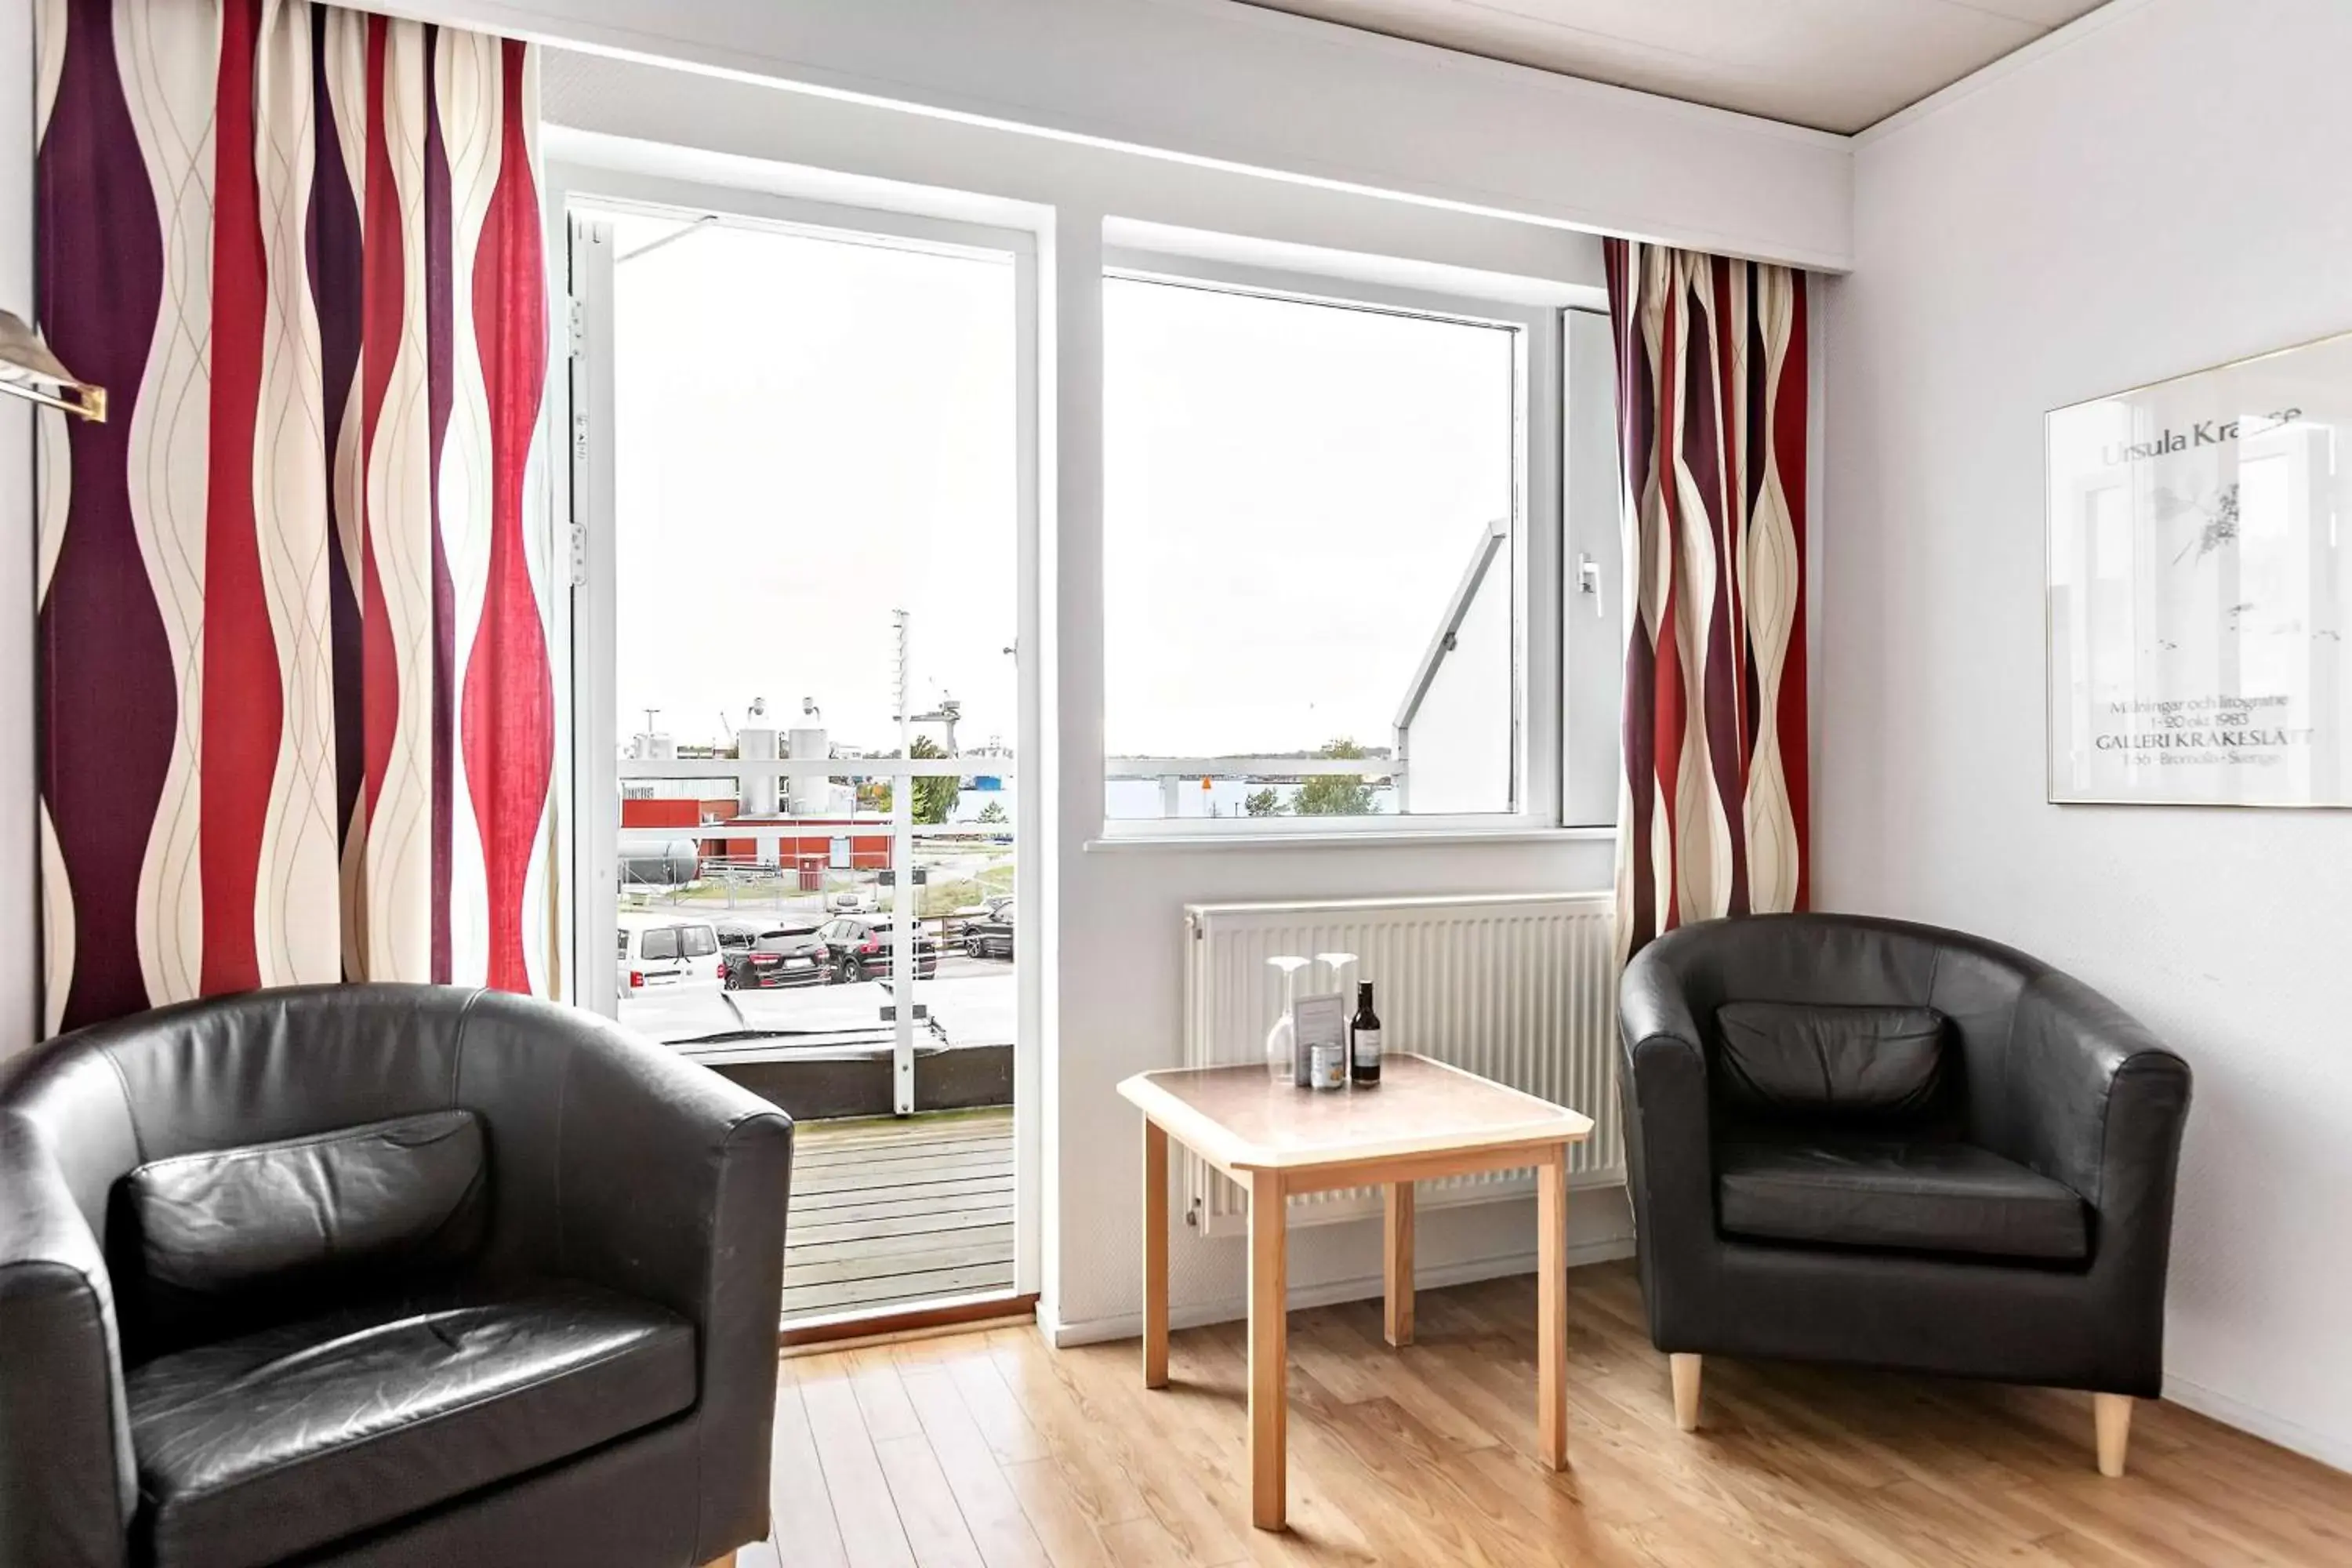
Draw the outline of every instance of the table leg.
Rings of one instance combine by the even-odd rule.
[[[1142,1367],[1146,1388],[1163,1388],[1168,1381],[1169,1292],[1169,1139],[1164,1128],[1146,1118],[1143,1126],[1142,1150],[1143,1197],[1143,1311]]]
[[[1249,1442],[1253,1523],[1258,1528],[1276,1531],[1284,1528],[1286,1515],[1286,1197],[1281,1173],[1260,1170],[1252,1173],[1249,1228]]]
[[[1414,1183],[1409,1180],[1386,1184],[1384,1207],[1384,1327],[1386,1342],[1394,1348],[1411,1344],[1414,1331]]]
[[[1543,1463],[1554,1471],[1565,1467],[1567,1415],[1565,1375],[1567,1325],[1565,1267],[1566,1182],[1568,1145],[1553,1147],[1537,1170],[1538,1198],[1538,1453]]]

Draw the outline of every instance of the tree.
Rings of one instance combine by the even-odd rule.
[[[1281,815],[1285,808],[1275,789],[1268,785],[1244,796],[1244,806],[1246,815],[1252,817],[1266,817]]]
[[[955,775],[919,776],[913,782],[913,822],[921,825],[940,825],[947,822],[960,795],[961,782]],[[946,754],[937,741],[926,735],[915,737],[908,752],[911,758],[920,760],[943,758]]]
[[[1006,814],[1001,802],[992,800],[983,806],[975,818],[978,823],[992,825],[1003,824],[1007,820]]]
[[[1307,777],[1301,785],[1293,807],[1299,816],[1360,816],[1372,813],[1374,792],[1372,784],[1359,775],[1320,774]],[[1320,748],[1318,755],[1336,759],[1360,759],[1367,755],[1363,747],[1345,737],[1329,742]]]

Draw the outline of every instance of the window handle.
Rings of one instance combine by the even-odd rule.
[[[1579,594],[1592,596],[1595,617],[1605,617],[1605,607],[1601,590],[1601,576],[1600,565],[1590,554],[1580,552],[1578,558],[1577,577]]]

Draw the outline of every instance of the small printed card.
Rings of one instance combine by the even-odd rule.
[[[1308,1069],[1318,1046],[1335,1051],[1343,1064],[1346,1059],[1346,1002],[1340,994],[1320,994],[1297,997],[1292,1011],[1296,1060],[1299,1065],[1294,1080],[1301,1085],[1308,1082]]]

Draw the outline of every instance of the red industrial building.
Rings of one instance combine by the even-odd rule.
[[[890,829],[871,818],[742,816],[735,798],[624,798],[620,824],[625,830],[675,829],[696,839],[703,860],[797,867],[802,888],[817,890],[826,869],[879,870],[890,866]],[[844,841],[845,862],[836,858],[835,843]]]

